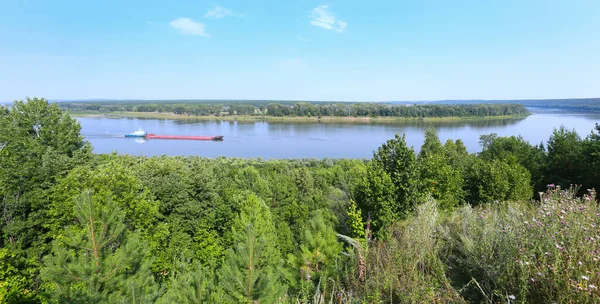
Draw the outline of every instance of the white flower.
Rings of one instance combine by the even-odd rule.
[[[587,281],[589,281],[589,277],[585,276],[582,275],[581,278]]]

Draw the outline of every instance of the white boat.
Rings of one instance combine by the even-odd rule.
[[[142,129],[140,127],[140,129],[131,133],[125,134],[125,137],[138,137],[136,138],[142,137],[146,137],[147,133]]]

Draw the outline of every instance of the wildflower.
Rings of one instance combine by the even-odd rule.
[[[513,295],[510,295],[507,297],[511,300],[515,300],[517,298]]]
[[[556,248],[560,250],[563,250],[565,248],[557,244],[555,244]]]
[[[591,284],[590,283],[588,287],[591,289],[596,289],[597,287],[595,285]]]
[[[536,282],[535,281],[534,278],[530,278],[532,283]]]
[[[589,281],[589,277],[585,276],[582,275],[581,278],[587,281]]]

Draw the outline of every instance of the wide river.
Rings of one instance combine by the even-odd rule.
[[[191,155],[214,158],[222,156],[229,157],[274,159],[295,158],[371,158],[374,150],[398,133],[405,133],[407,143],[418,151],[424,139],[424,132],[429,125],[435,127],[443,143],[448,139],[462,139],[470,153],[480,151],[479,136],[485,134],[496,133],[500,136],[520,135],[533,144],[547,141],[554,129],[562,125],[570,129],[575,129],[581,137],[586,137],[600,120],[600,114],[589,114],[567,113],[555,110],[529,108],[533,115],[523,119],[517,119],[441,122],[408,122],[389,124],[299,123],[245,122],[169,120],[160,119],[112,118],[78,118],[82,127],[82,133],[92,145],[95,153],[112,153],[149,156],[170,155]],[[150,133],[165,135],[224,135],[224,141],[201,141],[152,139],[148,140],[124,138],[123,134],[136,131],[139,127]]]

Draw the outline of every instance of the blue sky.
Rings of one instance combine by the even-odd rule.
[[[268,99],[374,101],[389,100],[490,99],[600,97],[600,0],[552,0],[356,1],[352,0],[338,1],[130,1],[0,0],[0,101],[10,101],[31,96],[53,99],[102,98],[119,99]]]

